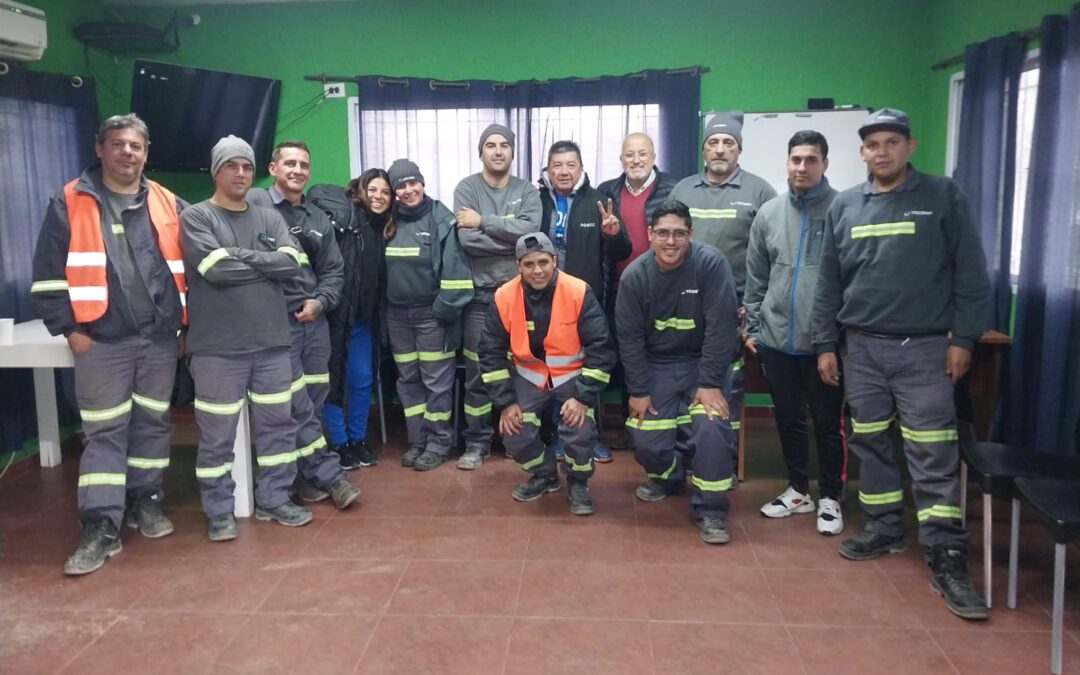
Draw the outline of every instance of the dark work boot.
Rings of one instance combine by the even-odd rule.
[[[411,445],[402,456],[401,461],[402,466],[407,467],[413,467],[417,459],[423,454],[425,449],[423,445]]]
[[[595,507],[587,486],[586,482],[571,479],[567,479],[569,505],[570,511],[573,515],[592,515],[595,511]]]
[[[137,528],[144,537],[151,538],[158,538],[166,536],[174,532],[174,525],[164,514],[161,504],[161,492],[157,492],[138,498],[130,499],[126,515],[126,522],[129,527]]]
[[[323,501],[331,496],[326,490],[320,489],[302,476],[298,474],[293,485],[293,491],[295,495],[305,502],[312,503]]]
[[[122,546],[118,532],[111,522],[106,521],[83,524],[83,532],[77,549],[66,562],[64,568],[64,574],[72,576],[84,575],[95,571],[104,565],[106,559],[121,552]]]
[[[699,534],[702,540],[709,544],[727,544],[730,540],[730,534],[726,526],[725,520],[721,516],[715,515],[704,515],[698,522]]]
[[[842,542],[838,547],[838,551],[841,556],[850,560],[860,561],[873,559],[885,554],[901,553],[907,550],[907,546],[902,535],[893,537],[865,530],[857,535]]]
[[[329,486],[327,490],[335,505],[339,510],[343,510],[353,503],[360,495],[360,489],[355,486],[343,477]]]
[[[545,493],[558,491],[561,486],[558,475],[542,476],[534,476],[530,477],[527,481],[518,485],[513,488],[512,495],[515,500],[522,502],[534,501],[544,495]]]
[[[940,546],[927,548],[926,554],[927,562],[931,570],[930,588],[943,597],[950,611],[964,619],[973,620],[988,620],[989,612],[984,599],[974,588],[968,575],[966,554],[962,551]]]

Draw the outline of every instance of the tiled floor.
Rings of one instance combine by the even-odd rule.
[[[423,474],[399,467],[400,444],[390,444],[379,466],[349,474],[364,490],[359,505],[340,513],[325,503],[314,505],[315,521],[297,530],[260,522],[240,522],[238,541],[222,544],[208,542],[192,474],[192,447],[176,447],[167,481],[168,503],[177,533],[153,542],[126,530],[123,551],[98,572],[76,580],[63,577],[60,567],[78,539],[75,509],[76,453],[68,453],[58,469],[41,470],[30,461],[16,466],[0,484],[0,673],[460,673],[481,675],[505,673],[785,673],[914,673],[1047,673],[1052,546],[1034,522],[1025,527],[1019,610],[995,608],[991,621],[975,625],[953,617],[931,590],[918,549],[879,561],[852,564],[835,554],[836,540],[817,535],[811,515],[764,521],[756,509],[784,486],[779,478],[752,478],[733,493],[732,543],[718,548],[702,544],[687,517],[685,496],[647,505],[632,497],[640,473],[629,452],[617,452],[614,463],[600,466],[592,488],[599,512],[588,519],[568,515],[564,490],[529,504],[517,504],[508,492],[523,475],[509,460],[495,457],[474,473],[448,466]],[[1080,666],[1079,552],[1071,548],[1065,669],[1072,673]],[[997,599],[1003,602],[1008,507],[997,507]],[[777,453],[770,421],[759,421],[748,432],[755,452]],[[979,510],[973,500],[972,572],[979,578]],[[178,442],[191,442],[190,421],[180,420]],[[848,507],[848,533],[861,525],[856,508]]]

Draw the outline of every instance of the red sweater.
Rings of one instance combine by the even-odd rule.
[[[645,203],[658,182],[654,180],[647,189],[635,196],[629,192],[624,181],[620,191],[619,216],[622,226],[626,228],[631,243],[632,249],[630,256],[624,260],[616,263],[614,270],[614,279],[617,283],[627,265],[649,249],[649,245],[645,215]]]

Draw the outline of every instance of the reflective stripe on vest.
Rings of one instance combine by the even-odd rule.
[[[494,300],[503,325],[510,337],[510,353],[518,374],[538,388],[546,388],[550,379],[553,388],[579,375],[585,359],[577,326],[587,286],[587,282],[560,271],[555,281],[548,332],[544,338],[545,360],[541,361],[532,354],[529,339],[528,321],[526,320],[524,294],[521,276],[516,277],[504,284],[496,291]]]
[[[108,305],[107,258],[101,227],[101,213],[97,198],[76,188],[78,178],[65,185],[64,195],[70,232],[69,246],[65,274],[68,284],[69,297],[76,322],[91,323],[105,314]],[[182,310],[182,324],[187,324],[186,299],[186,282],[179,240],[179,219],[176,212],[176,196],[155,181],[147,180],[146,206],[152,223],[157,233],[158,244],[178,291]]]

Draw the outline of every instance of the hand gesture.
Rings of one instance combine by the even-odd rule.
[[[563,423],[568,427],[573,428],[578,428],[582,426],[586,418],[589,407],[585,404],[572,397],[565,401],[561,408],[560,412]]]
[[[513,436],[518,434],[522,429],[523,420],[520,406],[516,403],[512,403],[504,408],[500,414],[499,427],[500,433],[505,436]]]
[[[463,207],[455,213],[457,224],[459,228],[478,228],[481,222],[481,217],[479,213],[471,208],[467,207]]]
[[[603,234],[609,236],[615,236],[619,231],[620,224],[618,219],[614,214],[613,201],[608,198],[606,210],[602,202],[597,201],[601,222],[600,226]]]
[[[715,414],[726,421],[729,417],[729,410],[727,402],[719,388],[699,387],[696,392],[694,398],[691,403],[691,406],[698,405],[702,405],[709,420],[712,421]]]

